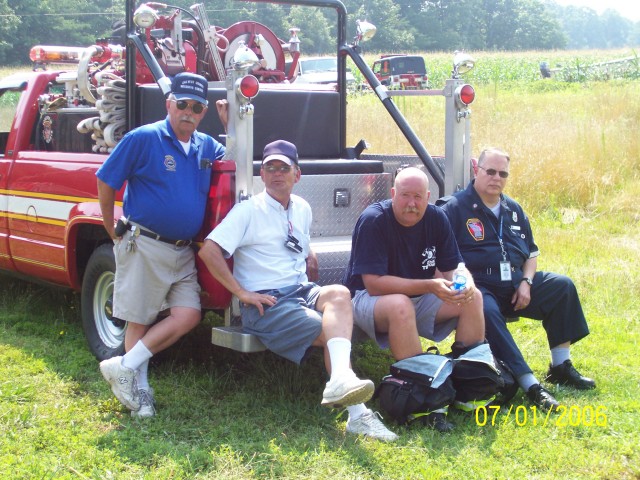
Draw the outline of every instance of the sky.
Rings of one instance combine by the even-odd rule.
[[[601,14],[604,10],[609,9],[617,10],[620,15],[636,22],[640,21],[640,2],[637,0],[555,0],[555,2],[563,6],[573,5],[574,6],[582,6],[590,8]]]

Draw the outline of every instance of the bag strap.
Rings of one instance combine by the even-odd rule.
[[[391,416],[400,422],[403,423],[407,421],[407,417],[405,413],[405,409],[411,392],[411,388],[405,381],[402,386],[398,390],[397,396],[395,400],[389,409]]]

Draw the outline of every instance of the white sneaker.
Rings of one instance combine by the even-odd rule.
[[[382,416],[377,412],[368,409],[365,413],[354,420],[349,420],[346,426],[346,432],[362,435],[379,440],[387,442],[392,442],[397,440],[398,436],[387,428],[382,422]]]
[[[141,407],[137,395],[137,390],[134,370],[121,365],[122,356],[118,356],[100,362],[100,370],[104,378],[111,386],[112,391],[118,400],[124,405],[131,410],[136,411]]]
[[[138,389],[138,397],[140,406],[139,410],[130,412],[133,418],[150,418],[156,415],[156,411],[155,407],[154,392],[150,386],[148,389]]]
[[[320,405],[336,408],[341,408],[366,402],[371,398],[374,392],[374,383],[370,380],[360,380],[351,369],[349,371],[339,376],[335,377],[327,383],[323,393],[323,399]]]

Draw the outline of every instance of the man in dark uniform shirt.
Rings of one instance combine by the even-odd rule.
[[[492,148],[483,151],[479,157],[476,177],[465,190],[457,193],[445,203],[439,202],[448,216],[465,262],[483,296],[486,337],[495,355],[507,363],[530,400],[542,409],[556,408],[560,404],[538,381],[527,364],[506,325],[506,318],[519,316],[540,320],[546,332],[551,353],[551,364],[545,380],[551,383],[566,385],[579,389],[595,389],[595,381],[578,373],[570,359],[570,345],[588,335],[589,331],[575,286],[569,277],[548,272],[537,271],[538,248],[535,243],[529,221],[520,205],[502,193],[509,174],[509,155],[500,150]]]

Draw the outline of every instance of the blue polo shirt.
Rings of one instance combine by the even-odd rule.
[[[168,118],[161,121],[134,129],[123,137],[95,175],[101,180],[118,191],[127,180],[123,203],[124,216],[162,236],[173,239],[191,239],[198,233],[202,225],[211,179],[211,166],[214,160],[220,159],[224,154],[224,146],[207,135],[196,131],[191,135],[190,153],[186,154],[171,127]]]
[[[539,255],[539,250],[534,240],[529,220],[521,206],[507,195],[501,194],[500,201],[500,213],[498,217],[484,204],[475,189],[472,181],[466,189],[449,198],[442,206],[450,221],[466,266],[473,276],[476,285],[489,288],[497,286],[517,287],[522,279],[522,266],[526,260]],[[512,268],[511,281],[501,281],[500,264],[502,256],[499,240],[500,233]]]
[[[422,220],[412,227],[405,227],[398,223],[393,214],[391,199],[375,203],[366,208],[357,221],[353,234],[351,257],[342,282],[350,289],[352,295],[365,288],[362,279],[362,274],[389,275],[410,279],[431,279],[435,274],[436,268],[442,272],[454,270],[462,259],[447,217],[438,206],[428,205],[427,210]]]

